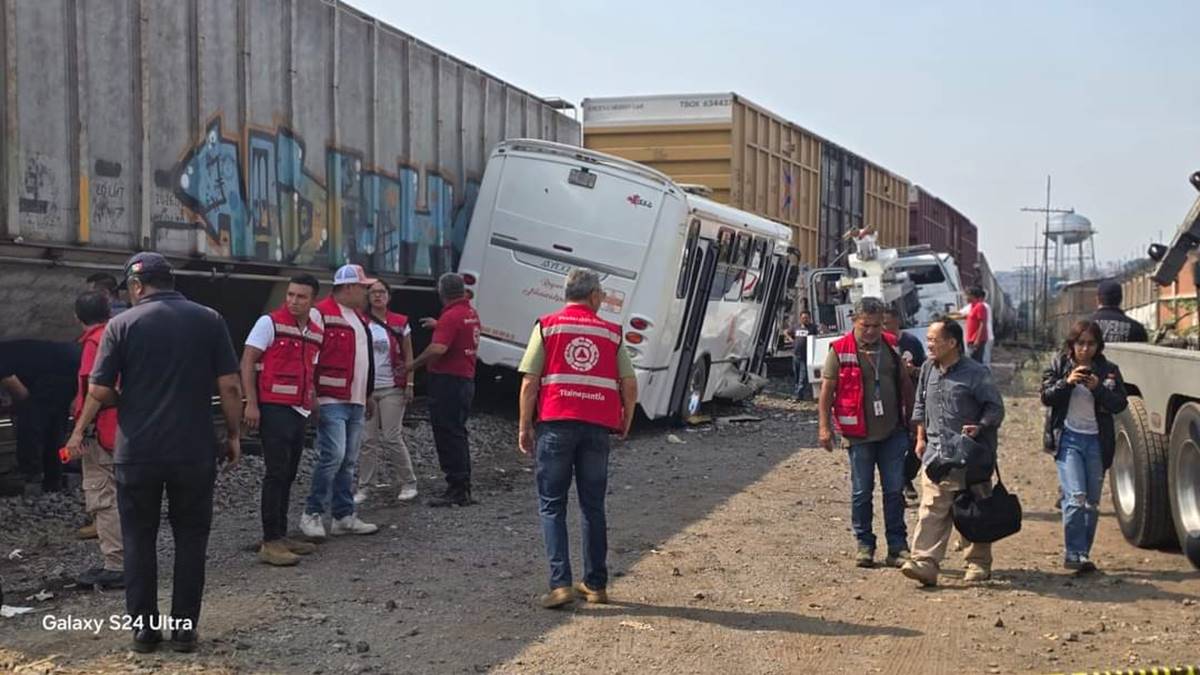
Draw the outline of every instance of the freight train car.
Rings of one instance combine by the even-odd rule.
[[[956,261],[964,288],[978,284],[980,280],[978,269],[978,227],[955,208],[919,186],[913,186],[909,191],[909,245],[928,245],[935,251],[949,253]]]
[[[881,246],[904,246],[908,239],[908,181],[734,93],[592,98],[584,100],[584,146],[652,166],[680,183],[704,185],[713,199],[790,226],[802,263],[811,267],[833,265],[848,246],[841,238],[851,228],[867,224],[878,229]]]
[[[1002,339],[1013,335],[1017,328],[1017,310],[1010,296],[1006,293],[997,280],[985,255],[979,251],[978,258],[978,274],[979,284],[986,293],[986,299],[992,309],[993,319],[993,326],[996,337]]]
[[[214,0],[202,2],[45,0],[7,3],[0,19],[5,42],[0,117],[5,122],[0,167],[0,312],[0,337],[27,336],[68,339],[77,333],[69,305],[87,273],[117,270],[132,250],[157,250],[175,259],[183,292],[223,312],[238,340],[261,311],[278,300],[280,282],[301,268],[328,279],[331,267],[356,261],[432,306],[431,283],[439,273],[454,269],[491,147],[508,138],[529,137],[578,144],[579,124],[549,103],[339,2],[323,0]]]

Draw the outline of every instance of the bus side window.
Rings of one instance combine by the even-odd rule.
[[[729,264],[726,269],[723,281],[722,298],[726,301],[736,302],[740,300],[746,272],[745,267],[746,254],[749,248],[751,238],[749,234],[742,233],[736,236],[734,243],[734,251]]]
[[[684,299],[687,295],[689,281],[692,267],[698,263],[697,257],[697,243],[699,231],[699,221],[694,219],[691,223],[681,259],[676,291],[676,299]]]
[[[758,276],[758,280],[753,290],[753,300],[760,303],[764,298],[766,286],[768,264],[770,259],[769,251],[771,250],[771,244],[770,240],[763,239],[758,241],[755,247],[754,256],[752,261],[751,268]]]
[[[717,263],[728,263],[731,259],[733,255],[735,247],[735,235],[734,231],[722,229],[719,233],[719,249]]]

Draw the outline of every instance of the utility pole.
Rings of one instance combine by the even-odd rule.
[[[1041,296],[1041,314],[1042,324],[1049,326],[1048,298],[1049,294],[1049,271],[1048,259],[1049,239],[1049,219],[1051,214],[1063,214],[1074,213],[1074,209],[1059,209],[1051,207],[1051,176],[1048,174],[1046,186],[1046,202],[1044,207],[1022,207],[1021,212],[1032,212],[1044,214],[1045,220],[1044,230],[1042,234],[1042,278],[1040,286]],[[1035,337],[1037,323],[1034,323]]]
[[[1038,274],[1037,255],[1040,248],[1036,245],[1037,231],[1035,223],[1034,237],[1035,236],[1034,246],[1016,246],[1017,249],[1023,251],[1025,264],[1021,267],[1021,299],[1023,304],[1028,303],[1027,308],[1028,314],[1027,318],[1031,345],[1036,341],[1037,298],[1036,287],[1038,280]],[[1033,265],[1029,264],[1030,251],[1033,255]]]

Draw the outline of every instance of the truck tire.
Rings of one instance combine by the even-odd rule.
[[[1181,548],[1193,566],[1200,570],[1200,403],[1191,402],[1182,406],[1176,415],[1171,430],[1169,450],[1170,457],[1168,470],[1171,513]]]
[[[1127,409],[1116,418],[1115,456],[1110,474],[1110,488],[1115,513],[1123,535],[1129,543],[1142,548],[1152,548],[1171,543],[1175,540],[1171,518],[1167,476],[1168,460],[1164,436],[1151,431],[1144,402],[1141,397],[1129,396]]]

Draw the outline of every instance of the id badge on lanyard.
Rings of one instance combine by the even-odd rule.
[[[881,398],[880,377],[879,372],[880,366],[879,362],[882,358],[882,349],[881,349],[876,361],[872,364],[874,373],[874,388],[873,415],[876,417],[882,417],[884,414],[884,408]]]

